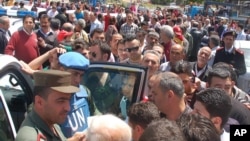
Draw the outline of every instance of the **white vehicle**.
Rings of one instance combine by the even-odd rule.
[[[249,48],[250,41],[238,41],[236,40],[234,44],[235,47],[238,48],[244,52],[245,62],[247,70],[248,71],[244,74],[239,76],[238,81],[237,79],[237,83],[238,87],[247,93],[250,94],[250,46]]]

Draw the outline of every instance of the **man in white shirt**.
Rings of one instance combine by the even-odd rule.
[[[50,18],[54,18],[58,13],[57,9],[54,5],[52,8],[53,9],[50,9],[47,13]]]
[[[210,48],[212,52],[211,53],[210,60],[208,61],[208,65],[212,67],[214,60],[216,52],[216,50],[220,48],[219,44],[220,46],[220,37],[217,35],[211,35],[209,39],[209,42],[208,43]]]
[[[236,29],[237,35],[236,40],[246,40],[246,35],[244,31],[244,26],[242,24],[238,24],[237,28]]]
[[[99,28],[103,29],[103,25],[102,24],[97,18],[97,13],[90,12],[90,23],[91,21],[90,34],[94,29]]]

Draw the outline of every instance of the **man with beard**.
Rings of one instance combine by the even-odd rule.
[[[89,43],[89,40],[88,35],[84,30],[84,29],[86,25],[86,23],[84,19],[78,19],[75,23],[74,33],[72,38],[75,40],[76,39],[82,39],[86,42]]]
[[[146,37],[146,46],[144,47],[144,51],[149,50],[150,50],[154,47],[153,46],[159,43],[159,34],[156,32],[149,32],[147,36]]]

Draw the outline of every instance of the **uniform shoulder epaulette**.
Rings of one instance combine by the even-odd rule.
[[[239,49],[235,49],[235,51],[243,55],[245,53],[243,51]]]
[[[224,47],[221,47],[216,50],[217,51],[224,49]]]

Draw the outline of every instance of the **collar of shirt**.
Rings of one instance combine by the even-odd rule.
[[[44,37],[46,37],[52,34],[52,36],[54,32],[53,32],[51,28],[47,33],[45,33],[41,30],[43,29],[39,29],[41,33],[42,33]]]
[[[219,48],[221,47],[219,46],[217,46],[213,48],[212,47],[211,51],[215,51]]]
[[[226,49],[225,47],[225,52],[232,53],[233,49],[233,45],[230,49]]]
[[[195,75],[198,77],[200,77],[202,73],[204,73],[206,71],[207,65],[206,65],[200,70],[198,70],[198,67],[196,62],[195,67]]]
[[[24,27],[23,30],[27,35],[32,35],[33,34],[33,30],[31,33],[27,32],[27,31]]]

